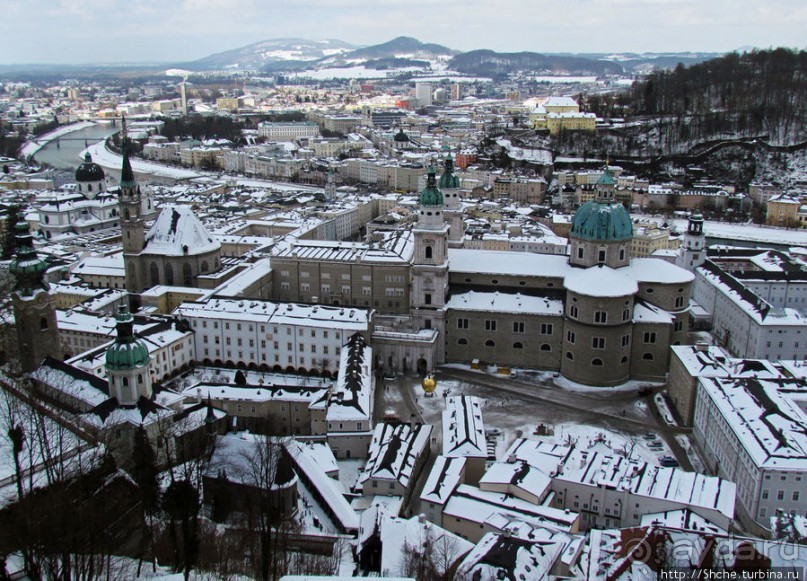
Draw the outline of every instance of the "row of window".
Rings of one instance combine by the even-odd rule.
[[[642,360],[650,361],[654,360],[654,354],[648,352],[642,353]],[[590,361],[592,366],[603,366],[603,360],[600,358],[594,358]],[[567,351],[565,355],[567,359],[572,361],[575,359],[574,355],[571,351]],[[628,362],[628,356],[623,356],[620,361],[621,364],[624,364]]]
[[[545,343],[540,345],[540,351],[551,352],[552,349],[550,344]],[[517,341],[512,344],[512,349],[523,349],[525,345],[521,342]],[[457,341],[457,345],[463,346],[467,346],[469,343],[466,338],[459,338]],[[485,347],[489,347],[492,348],[496,346],[495,340],[489,339],[485,341]]]
[[[255,329],[251,323],[243,324],[239,322],[233,324],[236,331],[241,331],[245,325],[247,332],[252,333]],[[193,318],[190,325],[195,328],[200,326],[200,320]],[[260,325],[259,331],[262,335],[267,333],[267,327],[264,325]],[[231,323],[226,321],[223,324],[223,330],[231,330]],[[312,328],[310,331],[310,337],[315,338],[318,336],[317,330]],[[208,328],[208,321],[205,319],[201,319],[201,328]],[[329,339],[329,330],[322,330],[322,338]],[[279,327],[273,326],[270,331],[275,335],[279,334]],[[213,329],[219,329],[219,321],[212,321],[212,325]],[[286,327],[286,335],[292,335],[292,327]],[[303,328],[298,328],[297,336],[302,336],[304,332]],[[340,338],[339,333],[334,337]]]
[[[526,331],[526,323],[521,321],[514,321],[512,324],[512,333],[524,334]],[[552,323],[542,323],[540,326],[540,334],[545,335],[549,335],[553,334],[554,328]],[[470,330],[470,320],[466,318],[457,318],[457,329],[464,330]],[[485,320],[484,323],[485,331],[492,332],[497,331],[497,320]]]
[[[608,313],[604,311],[595,311],[593,319],[595,324],[606,324],[608,321]],[[569,316],[574,319],[579,319],[579,310],[577,305],[572,304],[569,309]],[[624,309],[622,313],[622,321],[628,321],[630,318],[630,309]]]

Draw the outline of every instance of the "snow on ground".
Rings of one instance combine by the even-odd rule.
[[[363,469],[365,464],[365,459],[341,459],[343,460],[336,460],[339,468],[339,481],[345,491],[350,491],[354,487],[358,480],[359,475]]]
[[[89,127],[93,126],[96,124],[88,120],[56,128],[52,131],[42,135],[33,140],[27,142],[20,148],[20,155],[23,159],[34,154],[50,142],[63,135]]]
[[[131,158],[131,162],[132,168],[135,173],[152,175],[158,177],[180,180],[184,180],[201,177],[206,174],[200,172],[174,167],[152,162],[148,162],[137,158]],[[119,170],[122,164],[122,156],[107,149],[105,141],[100,141],[82,152],[82,156],[89,151],[94,162],[106,168],[113,170]]]

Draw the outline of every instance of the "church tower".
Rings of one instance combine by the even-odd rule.
[[[150,398],[152,394],[152,383],[149,369],[150,357],[148,349],[144,341],[135,335],[133,329],[134,319],[123,302],[116,317],[116,325],[117,335],[115,343],[109,347],[106,353],[106,367],[110,392],[110,396],[115,397],[120,405],[134,405],[141,397]]]
[[[690,216],[688,223],[687,231],[683,239],[683,243],[676,261],[677,266],[688,270],[693,271],[705,261],[706,257],[706,243],[703,231],[704,220],[702,214],[696,210]]]
[[[438,341],[435,363],[443,363],[445,356],[445,306],[448,289],[448,236],[449,228],[443,219],[444,203],[443,194],[437,186],[436,169],[432,165],[428,169],[427,185],[420,194],[418,220],[413,232],[415,246],[412,273],[413,282],[411,299],[412,315],[420,328],[432,328],[438,330]]]
[[[9,267],[10,272],[15,278],[16,283],[11,297],[16,326],[19,361],[24,372],[30,372],[37,368],[47,356],[58,359],[62,358],[61,346],[56,317],[52,298],[48,291],[48,284],[42,279],[47,267],[46,262],[37,255],[27,222],[21,221],[15,225],[17,246],[16,254]]]
[[[144,276],[142,270],[139,266],[139,256],[145,245],[145,237],[141,191],[135,179],[129,158],[128,141],[126,134],[124,118],[123,123],[123,138],[122,142],[123,156],[120,184],[119,202],[121,221],[121,231],[126,279],[126,288],[129,293],[140,293],[144,288]]]
[[[449,246],[454,247],[461,247],[464,234],[464,227],[459,195],[460,189],[460,184],[458,176],[454,172],[454,160],[449,152],[444,161],[444,172],[440,177],[438,186],[443,194],[445,219],[448,223],[450,227],[449,234]]]

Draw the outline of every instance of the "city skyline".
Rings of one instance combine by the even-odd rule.
[[[252,0],[182,0],[169,8],[155,0],[127,3],[120,0],[6,0],[0,31],[0,65],[33,63],[72,64],[142,62],[167,63],[189,61],[272,38],[337,39],[359,45],[373,45],[403,34],[462,51],[486,48],[503,52],[727,52],[747,47],[804,47],[807,7],[795,0],[777,0],[769,2],[714,0],[703,2],[691,0],[579,0],[564,4],[510,0],[495,5],[477,0],[446,0],[436,5],[424,0],[388,0],[371,5],[355,0],[311,0],[293,4]]]

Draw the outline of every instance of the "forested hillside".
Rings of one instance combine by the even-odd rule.
[[[729,138],[758,137],[773,145],[790,145],[807,140],[807,52],[779,49],[740,54],[733,53],[689,67],[679,66],[672,70],[654,72],[634,84],[629,91],[615,95],[595,95],[583,100],[588,109],[606,118],[615,117],[651,116],[657,119],[656,128],[664,153],[682,152],[693,143]]]

